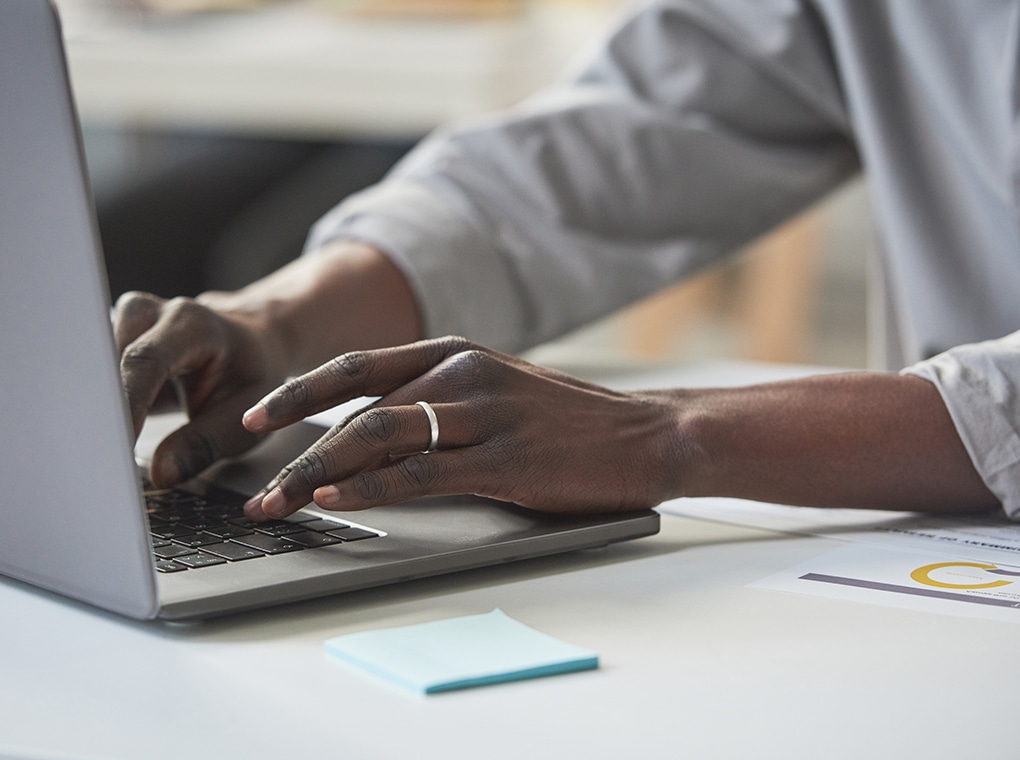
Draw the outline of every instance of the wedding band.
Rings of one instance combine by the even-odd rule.
[[[430,427],[430,441],[427,449],[423,450],[422,453],[429,453],[435,450],[437,447],[439,436],[439,426],[437,417],[431,405],[424,401],[419,401],[415,403],[425,411],[428,418]]]

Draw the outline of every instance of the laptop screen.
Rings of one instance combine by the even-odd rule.
[[[0,507],[0,572],[137,618],[155,615],[155,583],[132,451],[132,439],[120,386],[117,357],[110,326],[107,290],[57,19],[50,4],[37,0],[4,0],[0,7],[0,197],[0,426],[5,440],[0,475],[5,491]]]

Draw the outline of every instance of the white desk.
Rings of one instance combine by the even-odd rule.
[[[750,588],[746,585],[832,549],[833,540],[791,536],[664,515],[660,535],[614,547],[367,591],[189,626],[134,623],[0,579],[0,757],[59,758],[574,758],[870,758],[1012,758],[1020,756],[1020,729],[1015,710],[1020,671],[1020,626]],[[322,643],[337,634],[484,612],[496,607],[543,632],[600,652],[603,666],[595,671],[421,698],[324,658]],[[715,382],[719,373],[693,374],[691,384]],[[736,366],[732,380],[746,378]]]
[[[1008,758],[1020,755],[1020,729],[1014,712],[1020,667],[1017,626],[744,588],[747,584],[830,549],[830,543],[665,516],[660,536],[603,551],[538,561],[302,604],[190,627],[130,623],[0,581],[0,757],[177,758],[519,758],[523,757],[652,758]],[[321,642],[340,633],[488,611],[495,607],[547,633],[600,652],[603,666],[597,671],[420,698],[325,659]]]
[[[440,124],[511,105],[553,79],[567,61],[615,12],[620,0],[600,0],[588,3],[538,2],[520,16],[485,20],[437,20],[361,19],[332,14],[306,1],[279,3],[251,12],[179,18],[142,18],[99,0],[61,0],[72,79],[83,121],[119,126],[218,130],[233,134],[323,139],[376,138],[416,138]]]

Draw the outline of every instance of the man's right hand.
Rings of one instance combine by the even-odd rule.
[[[194,476],[222,457],[241,454],[260,439],[240,425],[243,412],[287,378],[280,351],[274,350],[270,334],[255,316],[214,307],[216,295],[167,300],[145,293],[128,293],[118,299],[114,312],[114,330],[121,356],[121,375],[137,436],[148,414],[177,406],[187,412],[189,422],[166,438],[154,452],[150,476],[157,487],[168,487]]]
[[[121,374],[137,436],[148,414],[172,408],[186,411],[190,421],[157,446],[153,456],[151,478],[156,486],[167,487],[192,477],[221,458],[241,454],[261,438],[241,425],[242,414],[291,375],[303,372],[344,352],[408,343],[421,338],[421,324],[414,295],[400,270],[378,249],[353,241],[338,241],[294,261],[262,279],[236,292],[209,292],[196,297],[167,300],[145,293],[129,293],[119,298],[114,311],[114,329],[121,357]]]

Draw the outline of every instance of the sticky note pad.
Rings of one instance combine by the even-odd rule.
[[[329,655],[420,693],[431,693],[597,668],[598,654],[558,640],[512,619],[497,608],[489,613],[450,619],[403,627],[344,635],[326,641],[325,648]]]

